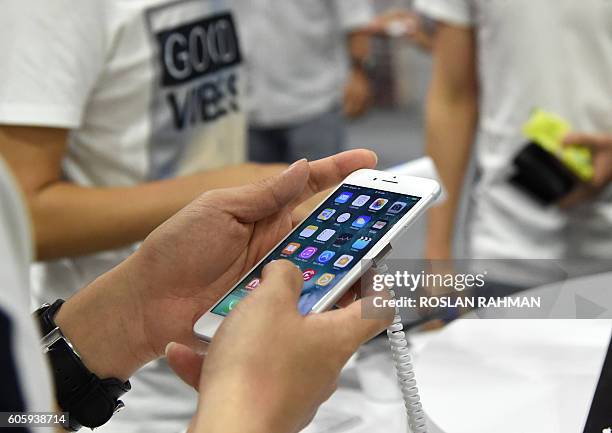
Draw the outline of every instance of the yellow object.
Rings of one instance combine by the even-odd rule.
[[[588,182],[592,180],[594,173],[591,150],[587,148],[579,145],[563,146],[562,142],[564,138],[572,129],[571,125],[564,119],[554,114],[538,109],[533,114],[529,120],[523,127],[523,133],[530,139],[547,151],[553,154],[579,178],[584,182]]]

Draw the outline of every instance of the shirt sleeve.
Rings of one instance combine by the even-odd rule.
[[[435,20],[456,25],[470,27],[475,23],[473,0],[415,0],[415,9],[424,15]]]
[[[104,2],[93,0],[29,0],[2,0],[2,12],[0,16],[0,52],[3,60],[0,69],[0,124],[7,124],[58,127],[71,129],[79,127],[88,97],[103,67],[106,54]]]
[[[357,29],[366,25],[373,19],[374,13],[371,0],[335,0],[335,6],[338,19],[343,30],[348,32]]]

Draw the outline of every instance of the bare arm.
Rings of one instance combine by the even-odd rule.
[[[41,260],[85,254],[120,247],[142,239],[156,227],[200,194],[207,190],[240,185],[260,179],[282,170],[284,165],[263,166],[254,164],[244,164],[184,177],[142,184],[131,187],[105,188],[92,188],[82,187],[61,179],[61,163],[66,151],[67,131],[61,129],[0,126],[0,154],[5,158],[23,189],[31,212],[36,242],[37,259]]]
[[[351,67],[345,88],[344,111],[347,116],[354,118],[363,115],[367,110],[371,101],[371,95],[369,79],[365,66],[368,57],[370,52],[370,34],[358,30],[350,33],[347,37],[348,50],[351,61]]]
[[[362,63],[366,61],[370,53],[370,34],[364,31],[356,30],[348,34],[348,43],[349,53],[352,59],[358,63]]]
[[[440,25],[434,43],[433,53],[434,57],[433,76],[429,91],[426,114],[426,150],[436,163],[441,178],[448,192],[448,200],[440,207],[432,209],[429,216],[426,249],[426,257],[430,259],[451,259],[455,219],[460,197],[465,173],[469,160],[471,146],[474,138],[478,115],[478,90],[474,33],[471,29]]]

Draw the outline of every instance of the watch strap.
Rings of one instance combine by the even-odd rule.
[[[131,389],[129,381],[125,382],[115,378],[101,379],[87,368],[81,360],[77,352],[55,324],[54,317],[63,304],[63,300],[59,300],[50,306],[41,307],[36,313],[43,335],[47,337],[54,332],[60,335],[44,339],[56,341],[45,349],[50,360],[55,384],[57,402],[63,410],[70,413],[70,430],[76,431],[82,426],[93,428],[98,427],[106,423],[116,411],[120,410],[124,405],[118,398]]]

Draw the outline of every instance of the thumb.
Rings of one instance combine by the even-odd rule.
[[[276,303],[284,308],[291,306],[295,309],[297,305],[303,285],[303,277],[298,267],[288,260],[277,260],[266,265],[262,272],[262,282],[256,293],[260,296],[266,296],[274,299]]]
[[[230,213],[242,223],[252,223],[277,213],[302,194],[306,186],[310,172],[310,165],[303,159],[296,162],[280,174],[241,187],[219,190],[202,196],[203,200],[210,201],[210,205]]]
[[[199,390],[201,370],[204,360],[204,356],[200,355],[187,346],[172,342],[167,345],[166,350],[166,356],[168,364],[178,377],[196,390]]]

